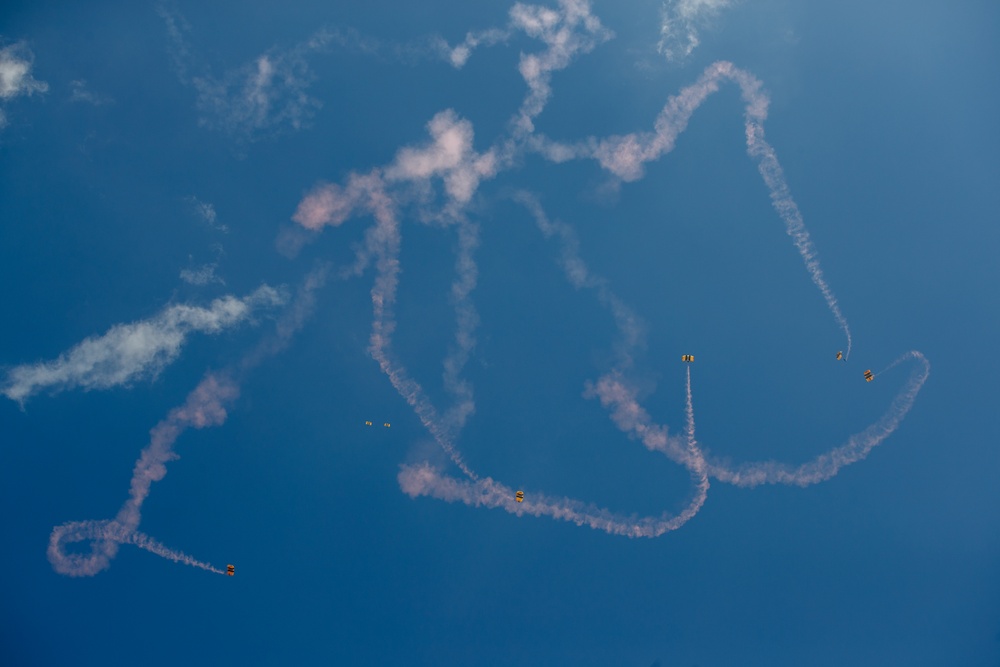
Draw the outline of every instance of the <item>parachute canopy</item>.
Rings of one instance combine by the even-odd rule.
[[[388,422],[386,422],[382,425],[386,428],[390,428],[391,426],[392,425]]]
[[[235,569],[234,565],[230,564],[229,563],[226,567],[226,575],[229,576],[234,576],[235,570]]]
[[[372,421],[368,420],[366,420],[365,423],[366,426],[372,426]]]
[[[873,381],[874,377],[871,370],[869,369],[864,372],[864,376],[866,381],[869,382]]]
[[[842,351],[838,351],[836,355],[836,359],[839,360],[837,361],[844,360],[844,356]]]
[[[690,363],[694,361],[694,356],[689,354],[686,354],[682,355],[682,361],[685,362]]]
[[[519,502],[523,502],[524,496],[524,492],[520,490],[518,490],[515,495],[516,502],[521,503]]]

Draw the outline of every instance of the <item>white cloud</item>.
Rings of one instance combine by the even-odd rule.
[[[213,263],[204,265],[196,269],[183,269],[180,273],[180,278],[189,284],[194,285],[205,285],[213,283],[225,284],[222,278],[214,274],[218,264]]]
[[[176,9],[162,3],[156,8],[166,26],[169,43],[168,49],[180,81],[193,86],[197,92],[197,106],[201,114],[199,121],[201,125],[229,133],[242,142],[254,141],[262,135],[271,134],[290,128],[296,130],[305,126],[321,103],[305,92],[315,78],[309,68],[307,55],[327,49],[333,43],[364,52],[377,52],[381,45],[351,31],[343,32],[322,28],[309,38],[288,50],[271,49],[245,64],[217,77],[208,72],[189,76],[189,70],[205,72],[186,38],[192,27]]]
[[[112,98],[108,96],[96,93],[87,89],[85,80],[75,80],[70,82],[71,91],[70,102],[83,102],[91,104],[95,106],[101,106],[113,102]]]
[[[192,195],[184,199],[192,206],[193,212],[205,222],[214,230],[224,232],[228,232],[228,228],[225,224],[218,223],[218,216],[213,204],[209,202],[204,202]]]
[[[314,79],[306,58],[308,54],[325,48],[331,37],[323,30],[303,43],[287,51],[272,50],[259,56],[251,62],[227,73],[221,79],[208,75],[193,78],[192,82],[198,93],[198,107],[202,114],[200,121],[202,125],[225,131],[242,140],[251,141],[262,134],[288,129],[298,130],[307,124],[321,103],[305,92]]]
[[[32,53],[22,41],[0,49],[0,100],[5,102],[19,96],[46,92],[49,84],[32,78],[31,71],[34,57]],[[6,126],[6,114],[0,107],[0,127]]]
[[[662,12],[661,37],[658,47],[660,52],[670,61],[682,61],[700,44],[699,31],[703,28],[723,10],[733,5],[736,0],[665,0]]]
[[[128,324],[115,325],[104,335],[86,339],[52,361],[18,366],[9,371],[0,388],[0,393],[23,405],[26,399],[42,390],[49,389],[54,393],[76,387],[87,390],[108,388],[155,375],[178,357],[188,334],[194,332],[216,333],[246,321],[256,309],[278,306],[288,299],[283,292],[265,285],[242,299],[231,295],[214,300],[207,308],[181,304],[168,307],[152,318]]]

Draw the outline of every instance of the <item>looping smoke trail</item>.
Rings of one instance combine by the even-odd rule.
[[[692,478],[696,491],[686,507],[675,516],[665,512],[658,517],[638,517],[619,514],[593,504],[565,497],[557,498],[538,492],[528,492],[523,503],[517,503],[514,497],[514,490],[488,477],[471,482],[447,477],[428,463],[401,466],[398,481],[403,492],[411,497],[426,496],[450,502],[461,502],[474,507],[499,508],[516,515],[546,516],[603,531],[613,535],[654,538],[678,529],[698,513],[706,500],[709,486],[705,461],[697,447],[689,368],[687,376],[686,427],[687,452],[692,462]]]
[[[697,445],[689,368],[687,384],[685,447],[681,461],[689,469],[695,492],[685,508],[675,516],[665,512],[659,517],[626,516],[595,505],[566,497],[558,498],[534,491],[527,494],[523,503],[514,501],[514,490],[488,477],[469,482],[450,478],[429,464],[402,466],[398,479],[402,490],[412,497],[428,496],[451,502],[459,501],[473,506],[499,508],[518,515],[546,516],[618,535],[633,537],[656,537],[681,527],[700,510],[706,499],[709,486],[706,462]],[[600,303],[610,311],[618,327],[621,340],[617,341],[618,359],[615,369],[601,378],[595,386],[588,387],[587,394],[612,400],[611,395],[619,391],[620,426],[652,450],[662,450],[668,443],[666,429],[653,423],[623,383],[622,372],[633,364],[633,352],[642,342],[642,326],[638,318],[609,288],[606,280],[592,274],[578,252],[579,244],[571,227],[559,221],[550,220],[535,197],[523,191],[511,193],[511,198],[527,208],[544,236],[559,240],[560,263],[569,282],[577,289],[594,289]]]
[[[819,263],[818,255],[790,190],[775,152],[765,139],[764,126],[770,101],[760,81],[751,74],[724,60],[709,66],[695,83],[669,99],[654,123],[654,132],[636,133],[599,139],[593,137],[575,144],[561,144],[541,135],[533,135],[527,143],[528,147],[554,162],[585,158],[595,159],[605,169],[624,181],[633,181],[642,177],[645,163],[655,160],[674,149],[677,138],[686,128],[691,116],[709,96],[718,91],[721,82],[728,80],[738,85],[745,105],[745,125],[747,152],[757,163],[758,169],[769,191],[772,203],[801,257],[812,280],[820,291],[832,315],[846,337],[846,358],[851,354],[852,339],[848,323],[841,311],[838,300],[826,281]]]
[[[888,409],[879,419],[864,430],[849,437],[846,443],[819,456],[807,463],[794,467],[772,461],[744,463],[732,468],[720,460],[708,457],[708,472],[711,477],[736,486],[750,488],[764,484],[785,484],[805,487],[832,478],[841,468],[866,458],[869,453],[895,431],[912,406],[919,392],[929,376],[930,364],[920,351],[910,351],[900,356],[890,367],[911,359],[917,364],[906,384],[894,398]]]
[[[897,428],[929,374],[929,364],[919,352],[908,353],[922,365],[879,421],[849,439],[847,444],[796,468],[773,462],[743,464],[735,470],[714,459],[706,459],[695,438],[690,368],[687,373],[685,438],[669,437],[666,427],[653,422],[625,377],[643,340],[642,322],[612,293],[605,280],[591,275],[578,253],[578,244],[570,226],[549,220],[534,196],[518,192],[512,197],[530,210],[544,236],[559,240],[563,270],[573,287],[594,289],[599,302],[611,312],[621,337],[615,344],[618,358],[612,370],[586,386],[585,396],[597,397],[623,433],[689,469],[695,489],[691,502],[677,517],[624,517],[594,505],[532,492],[522,504],[514,502],[512,490],[489,477],[479,478],[463,460],[454,442],[473,407],[471,385],[458,377],[475,343],[473,332],[478,320],[469,298],[477,277],[472,252],[478,241],[463,213],[482,179],[494,178],[499,170],[513,168],[526,151],[534,151],[555,162],[584,158],[593,159],[624,182],[642,177],[644,164],[671,151],[695,110],[727,80],[739,85],[745,106],[747,153],[756,162],[774,207],[847,342],[846,357],[852,352],[850,328],[823,274],[816,251],[772,147],[765,140],[764,127],[769,101],[759,80],[723,60],[708,67],[696,83],[670,98],[654,123],[654,131],[562,144],[535,133],[533,122],[550,99],[549,74],[566,66],[572,56],[589,50],[608,35],[596,20],[584,19],[586,36],[566,40],[590,11],[585,0],[561,3],[562,12],[545,15],[567,33],[537,30],[534,9],[512,12],[512,24],[547,43],[549,49],[542,57],[522,57],[521,71],[530,91],[507,131],[486,153],[472,151],[472,125],[449,110],[440,113],[427,125],[434,141],[425,148],[401,148],[394,163],[365,175],[351,174],[347,186],[322,186],[303,200],[293,219],[309,230],[342,223],[357,210],[376,218],[350,274],[358,275],[375,259],[376,275],[371,292],[374,313],[369,352],[430,433],[469,479],[453,480],[428,464],[401,467],[399,485],[411,497],[424,495],[475,506],[498,507],[519,515],[551,516],[625,536],[657,536],[682,525],[705,503],[711,477],[746,488],[765,483],[808,485],[833,476],[843,466],[861,459]],[[445,361],[444,386],[456,401],[442,419],[418,384],[391,355],[391,338],[396,326],[393,310],[399,273],[400,225],[395,213],[401,201],[385,185],[411,183],[426,194],[432,177],[441,177],[448,199],[440,214],[421,213],[421,219],[462,223],[453,294],[458,325],[454,345]],[[461,67],[476,39],[452,51],[453,64]]]
[[[218,574],[225,574],[222,570],[193,558],[182,552],[170,549],[146,535],[128,527],[115,520],[71,522],[55,527],[50,536],[48,556],[56,572],[73,577],[92,576],[109,567],[111,559],[116,556],[119,544],[131,544],[172,561],[206,570]],[[66,553],[65,545],[90,540],[91,552],[87,555]]]
[[[391,339],[396,326],[394,308],[398,284],[399,256],[401,241],[398,221],[387,196],[384,200],[379,196],[380,205],[371,209],[378,232],[372,235],[376,247],[368,249],[376,256],[376,276],[371,292],[373,308],[373,320],[370,338],[369,352],[401,396],[409,403],[425,427],[466,476],[474,480],[478,478],[477,474],[469,467],[453,444],[451,435],[421,386],[411,378],[405,368],[393,359],[391,353]],[[459,337],[464,329],[459,326]],[[456,415],[453,419],[464,418]]]
[[[546,237],[560,239],[561,263],[568,280],[576,287],[594,289],[600,302],[612,311],[621,336],[619,365],[587,388],[586,396],[597,396],[622,431],[639,440],[650,450],[663,452],[690,471],[696,491],[688,507],[675,517],[626,517],[597,506],[566,498],[554,498],[533,491],[521,505],[514,501],[512,490],[488,477],[471,483],[449,478],[428,464],[401,467],[399,486],[411,497],[428,496],[451,502],[458,501],[474,506],[502,508],[509,512],[562,519],[617,535],[636,537],[654,537],[679,527],[696,514],[706,500],[710,477],[741,487],[751,488],[763,484],[786,484],[806,486],[831,478],[843,467],[863,459],[895,430],[908,412],[929,374],[929,363],[919,351],[912,351],[901,356],[889,368],[912,359],[918,364],[909,381],[894,399],[886,413],[871,426],[849,438],[846,443],[797,468],[775,462],[746,463],[734,469],[703,454],[696,441],[690,367],[686,374],[685,436],[683,445],[668,436],[666,428],[653,422],[623,378],[623,370],[633,364],[632,352],[642,342],[639,321],[612,293],[603,279],[593,276],[577,252],[578,244],[571,228],[563,223],[549,220],[536,198],[519,191],[513,197],[533,214],[540,229]]]
[[[166,463],[179,458],[173,448],[178,438],[189,428],[199,429],[223,424],[227,417],[226,409],[239,395],[239,382],[232,371],[209,372],[187,397],[184,405],[174,409],[150,431],[150,442],[142,452],[134,467],[128,498],[113,520],[70,522],[54,528],[50,536],[48,558],[57,572],[71,576],[92,576],[107,568],[117,553],[119,544],[131,544],[168,559],[220,574],[225,572],[176,550],[172,550],[137,530],[141,520],[141,508],[149,494],[153,482],[160,481],[167,474]],[[277,324],[275,334],[263,340],[236,366],[240,374],[245,373],[268,357],[284,349],[293,335],[303,326],[314,306],[314,292],[323,286],[329,267],[324,265],[314,270],[306,277],[293,302]],[[91,552],[87,556],[66,552],[66,544],[87,541],[91,541]]]

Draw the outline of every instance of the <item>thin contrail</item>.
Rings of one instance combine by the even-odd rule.
[[[118,544],[132,544],[168,559],[221,574],[225,572],[178,551],[172,550],[137,530],[141,520],[141,508],[148,496],[153,482],[160,481],[167,474],[166,464],[180,457],[173,451],[177,440],[189,427],[198,429],[222,425],[227,417],[227,409],[239,395],[239,377],[266,358],[282,350],[293,336],[304,324],[314,305],[314,292],[323,285],[329,267],[321,266],[308,275],[289,308],[278,321],[275,334],[264,339],[233,370],[208,373],[186,399],[184,404],[174,409],[150,431],[150,442],[142,451],[133,471],[128,498],[113,520],[69,522],[55,527],[50,536],[48,558],[57,572],[72,576],[92,576],[109,567],[118,550]],[[66,544],[90,540],[91,552],[86,555],[66,552]]]

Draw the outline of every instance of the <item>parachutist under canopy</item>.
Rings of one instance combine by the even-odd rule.
[[[226,574],[228,576],[234,576],[235,570],[235,569],[234,565],[230,564],[227,565]]]
[[[869,382],[873,381],[874,377],[871,370],[869,369],[864,372],[864,376],[866,381]]]
[[[694,356],[689,354],[686,354],[682,355],[682,361],[688,363],[690,363],[694,361]]]
[[[520,490],[518,490],[515,495],[515,501],[519,503],[523,502],[524,496],[524,492]]]

